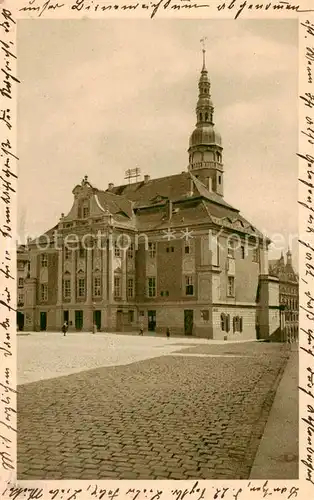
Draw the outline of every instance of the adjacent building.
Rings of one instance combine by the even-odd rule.
[[[204,59],[198,85],[198,99],[196,109],[196,124],[189,141],[187,170],[175,175],[153,179],[146,175],[138,182],[116,186],[111,183],[105,191],[92,185],[86,176],[73,190],[73,205],[69,213],[63,214],[57,224],[35,241],[27,242],[27,260],[23,261],[25,250],[18,253],[18,267],[24,263],[23,302],[19,300],[19,310],[24,319],[24,330],[60,330],[64,321],[68,321],[71,330],[91,330],[94,323],[101,331],[128,331],[137,329],[140,323],[149,331],[164,332],[168,326],[172,334],[187,334],[212,339],[233,338],[238,339],[269,338],[280,329],[278,277],[270,276],[268,268],[268,246],[270,241],[235,208],[224,200],[224,172],[222,139],[214,123],[214,107],[211,98],[211,87]]]
[[[269,271],[270,275],[277,277],[279,281],[279,298],[281,314],[281,332],[283,341],[298,339],[299,317],[299,279],[297,274],[293,267],[292,260],[292,254],[289,248],[287,252],[285,261],[283,253],[279,259],[269,261]]]

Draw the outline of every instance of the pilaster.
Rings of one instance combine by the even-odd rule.
[[[127,299],[127,254],[126,250],[124,250],[122,256],[122,300],[125,302]]]
[[[102,265],[102,270],[101,274],[102,278],[102,298],[103,302],[107,301],[107,252],[105,248],[102,248],[101,250],[102,262],[101,267]]]
[[[109,244],[108,247],[107,257],[108,269],[108,303],[112,305],[113,299],[113,254],[113,250]]]
[[[71,253],[71,302],[70,302],[72,305],[76,303],[76,250],[73,249]]]
[[[63,298],[63,253],[62,248],[58,248],[58,268],[57,289],[57,306],[61,306]]]
[[[87,247],[86,252],[87,258],[86,279],[86,303],[91,305],[92,301],[92,249]]]

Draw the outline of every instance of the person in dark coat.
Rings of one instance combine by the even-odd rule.
[[[65,337],[68,329],[68,326],[67,321],[65,321],[62,327],[62,331],[64,335]]]
[[[171,329],[167,328],[166,333],[167,338],[171,337],[170,336],[170,330]]]

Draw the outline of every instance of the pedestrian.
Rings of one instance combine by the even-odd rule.
[[[142,336],[143,336],[144,328],[144,323],[142,317],[141,317],[139,321],[139,335]]]
[[[166,331],[166,335],[168,339],[170,336],[170,331],[169,327],[167,327]]]
[[[93,334],[97,333],[97,326],[95,322],[93,325]]]
[[[62,331],[64,335],[65,337],[68,329],[68,325],[67,321],[65,321],[62,327]]]

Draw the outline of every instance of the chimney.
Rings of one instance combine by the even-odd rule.
[[[150,178],[150,175],[144,175],[144,182],[145,184],[149,182]]]
[[[190,179],[190,187],[189,185],[190,189],[188,195],[191,196],[193,196],[194,192],[194,183],[192,179]]]
[[[171,200],[169,199],[168,198],[167,205],[167,216],[168,220],[171,220],[173,212],[173,204]]]
[[[114,186],[114,183],[109,183],[108,186],[108,190],[112,190]]]

